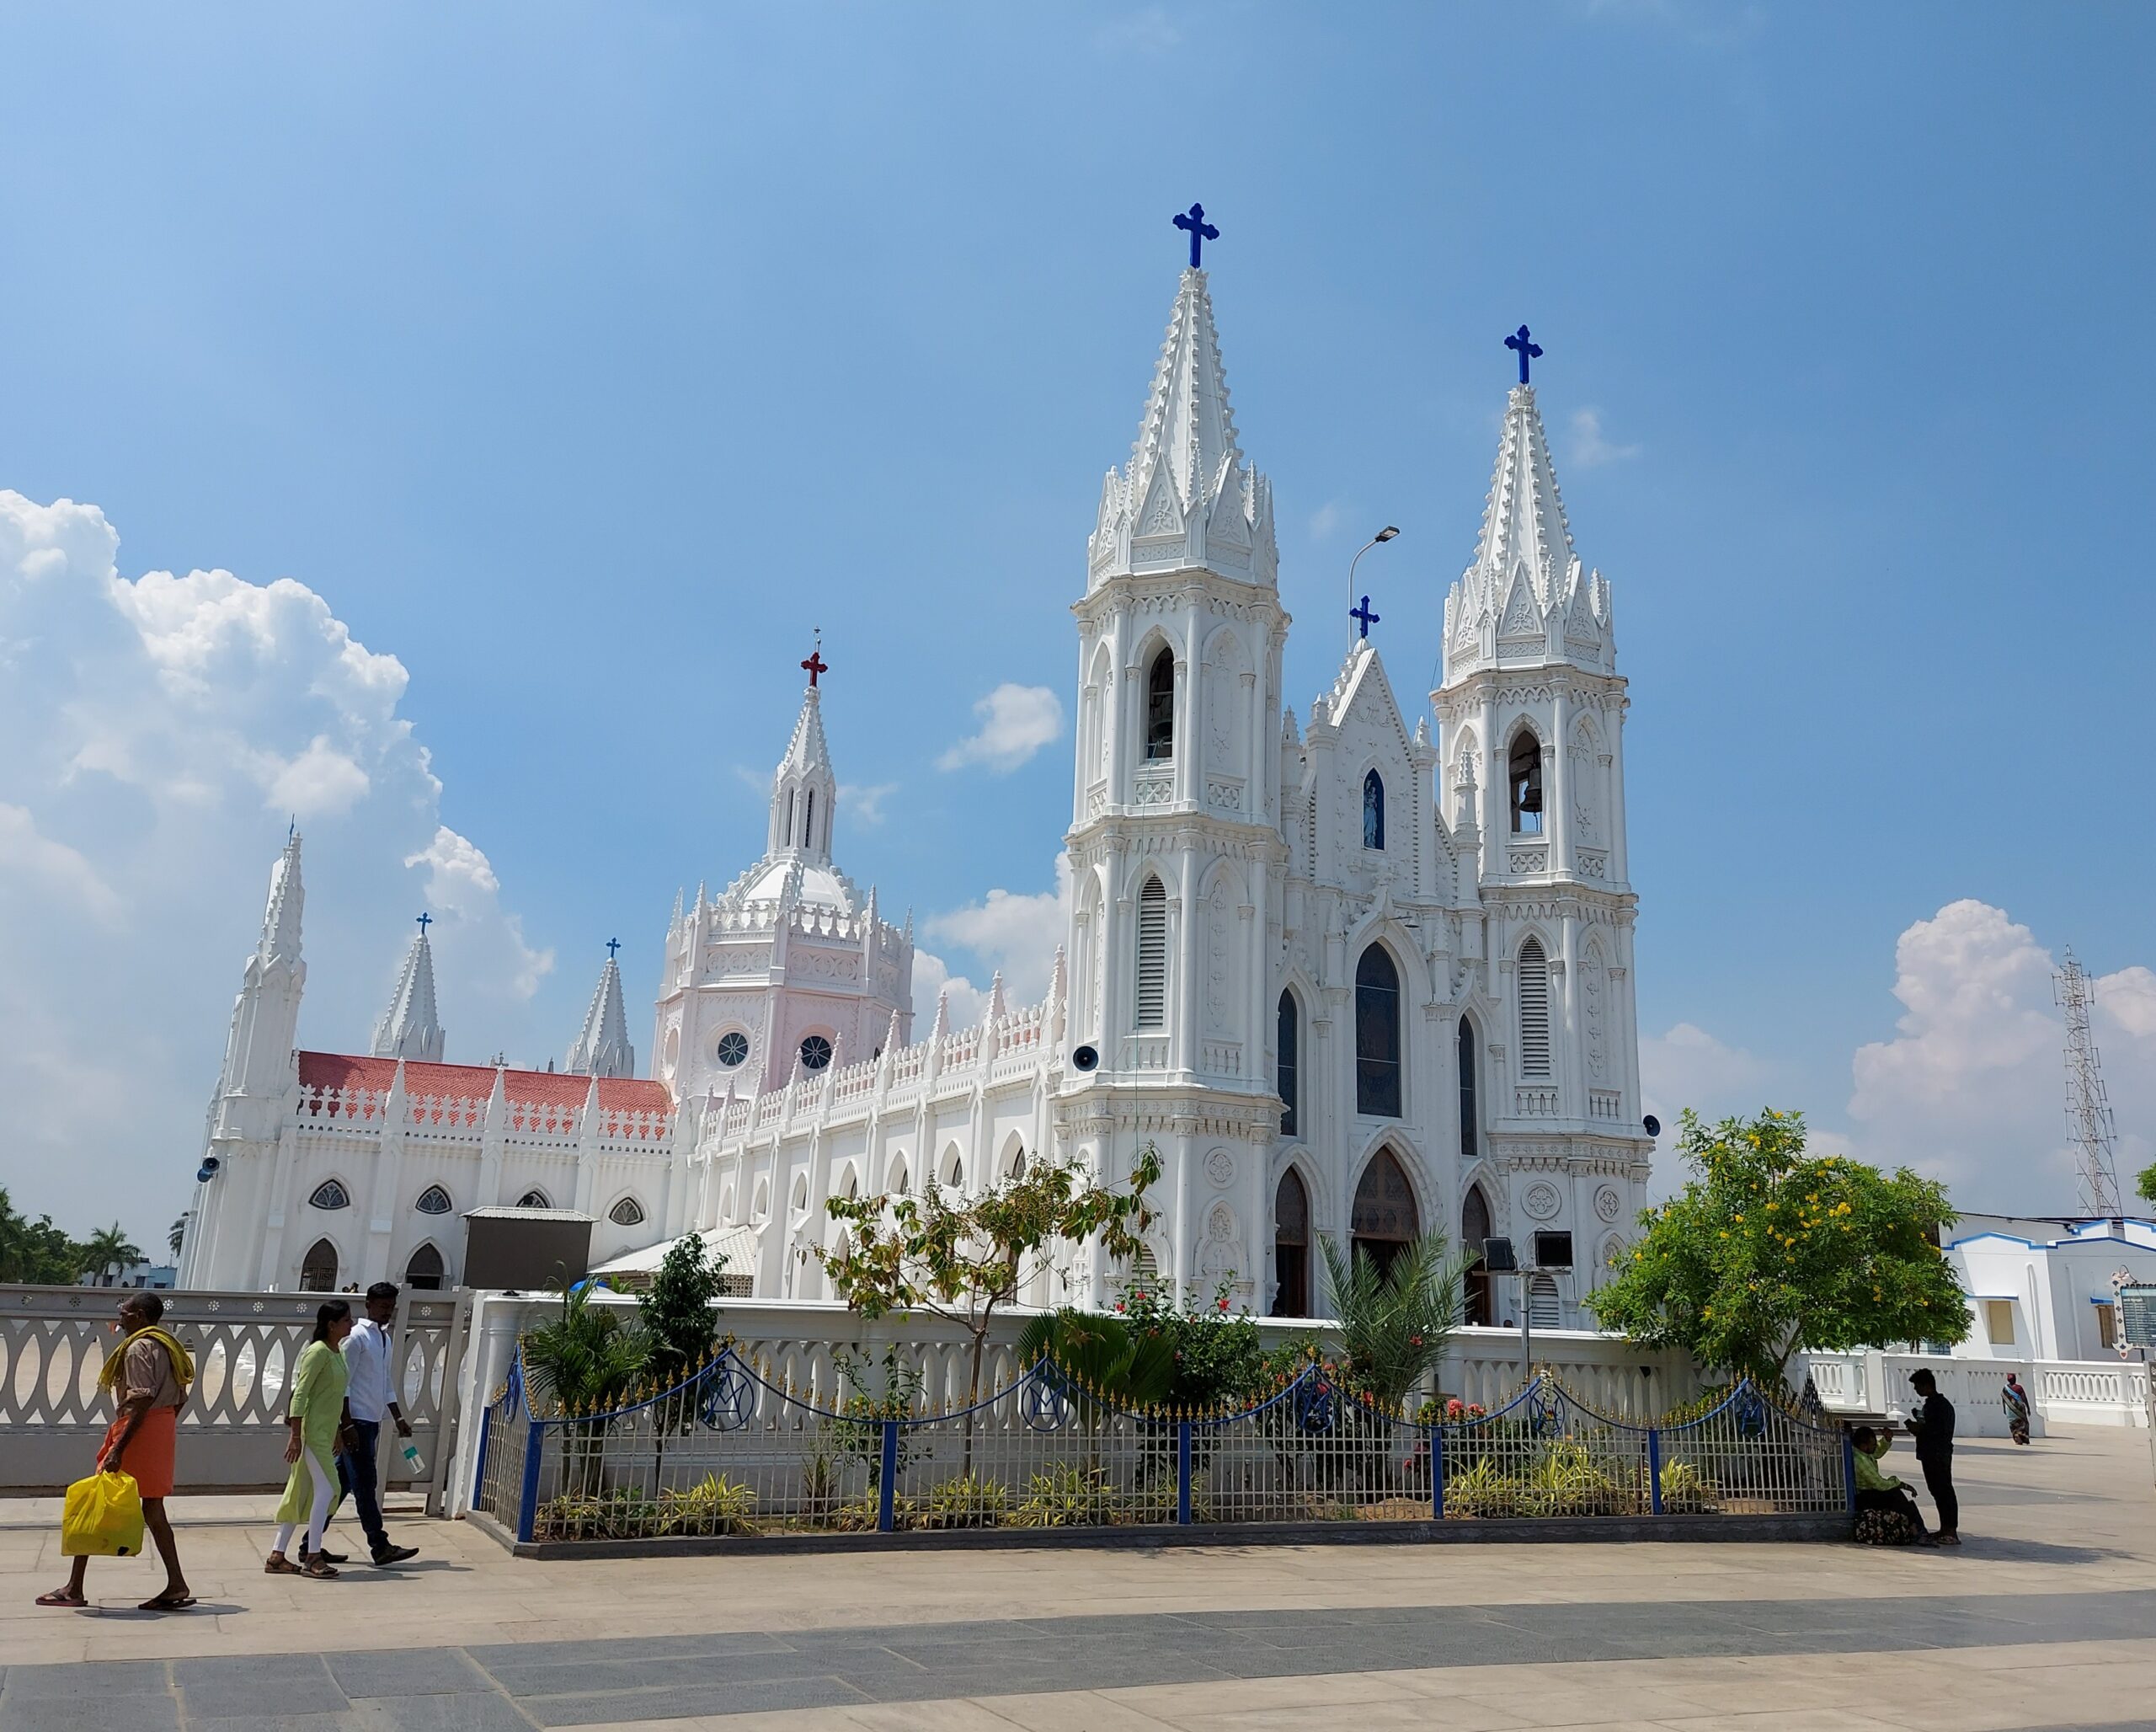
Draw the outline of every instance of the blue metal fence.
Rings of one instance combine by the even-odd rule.
[[[1642,1427],[1595,1412],[1546,1372],[1532,1378],[1497,1412],[1461,1415],[1389,1414],[1341,1386],[1317,1363],[1250,1405],[1209,1412],[1124,1409],[1044,1360],[1011,1384],[961,1409],[929,1414],[864,1388],[833,1409],[803,1400],[728,1349],[674,1387],[604,1414],[541,1414],[530,1405],[520,1364],[484,1418],[473,1503],[523,1541],[1001,1527],[1154,1526],[1716,1514],[1833,1514],[1851,1507],[1851,1469],[1844,1441],[1743,1383],[1683,1423]]]

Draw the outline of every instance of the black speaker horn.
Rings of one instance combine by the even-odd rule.
[[[1071,1056],[1074,1066],[1081,1072],[1090,1072],[1097,1067],[1099,1056],[1095,1048],[1089,1045],[1081,1045],[1075,1050]]]

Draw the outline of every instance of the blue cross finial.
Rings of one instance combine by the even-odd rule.
[[[1203,241],[1219,239],[1219,231],[1207,222],[1202,204],[1194,203],[1187,214],[1179,213],[1171,219],[1174,226],[1188,233],[1190,238],[1190,269],[1201,269],[1201,247]]]
[[[1529,365],[1531,359],[1540,357],[1544,352],[1541,347],[1531,341],[1529,328],[1524,323],[1517,332],[1505,339],[1505,346],[1518,352],[1518,359],[1519,384],[1525,385],[1530,382]]]
[[[609,938],[606,947],[609,952],[610,960],[613,960],[621,945],[618,938]]]
[[[1369,625],[1380,622],[1381,617],[1370,609],[1370,597],[1365,595],[1361,597],[1359,607],[1349,609],[1350,617],[1359,622],[1359,638],[1367,640]]]
[[[420,928],[422,938],[425,933],[426,927],[433,922],[434,917],[424,911],[417,918],[417,923]]]

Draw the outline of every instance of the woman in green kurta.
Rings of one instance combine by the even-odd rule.
[[[347,1372],[340,1346],[353,1326],[349,1302],[334,1298],[320,1305],[313,1339],[302,1353],[296,1370],[287,1417],[290,1435],[285,1457],[292,1468],[276,1517],[281,1524],[275,1546],[265,1563],[265,1573],[333,1579],[339,1573],[322,1558],[323,1530],[334,1500],[338,1482],[334,1457],[343,1422]],[[286,1553],[296,1531],[306,1524],[300,1564],[291,1562]]]

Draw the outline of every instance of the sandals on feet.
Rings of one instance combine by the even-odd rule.
[[[340,1572],[318,1555],[311,1558],[306,1565],[296,1572],[312,1579],[323,1580],[338,1579]]]
[[[184,1610],[198,1604],[195,1596],[184,1590],[168,1590],[140,1604],[137,1609],[147,1612],[163,1612]]]
[[[35,1603],[39,1606],[46,1607],[81,1608],[87,1606],[87,1598],[66,1588],[50,1591],[38,1596]]]
[[[303,1573],[301,1567],[282,1555],[273,1555],[265,1559],[264,1573],[272,1575],[282,1574],[297,1575]]]

